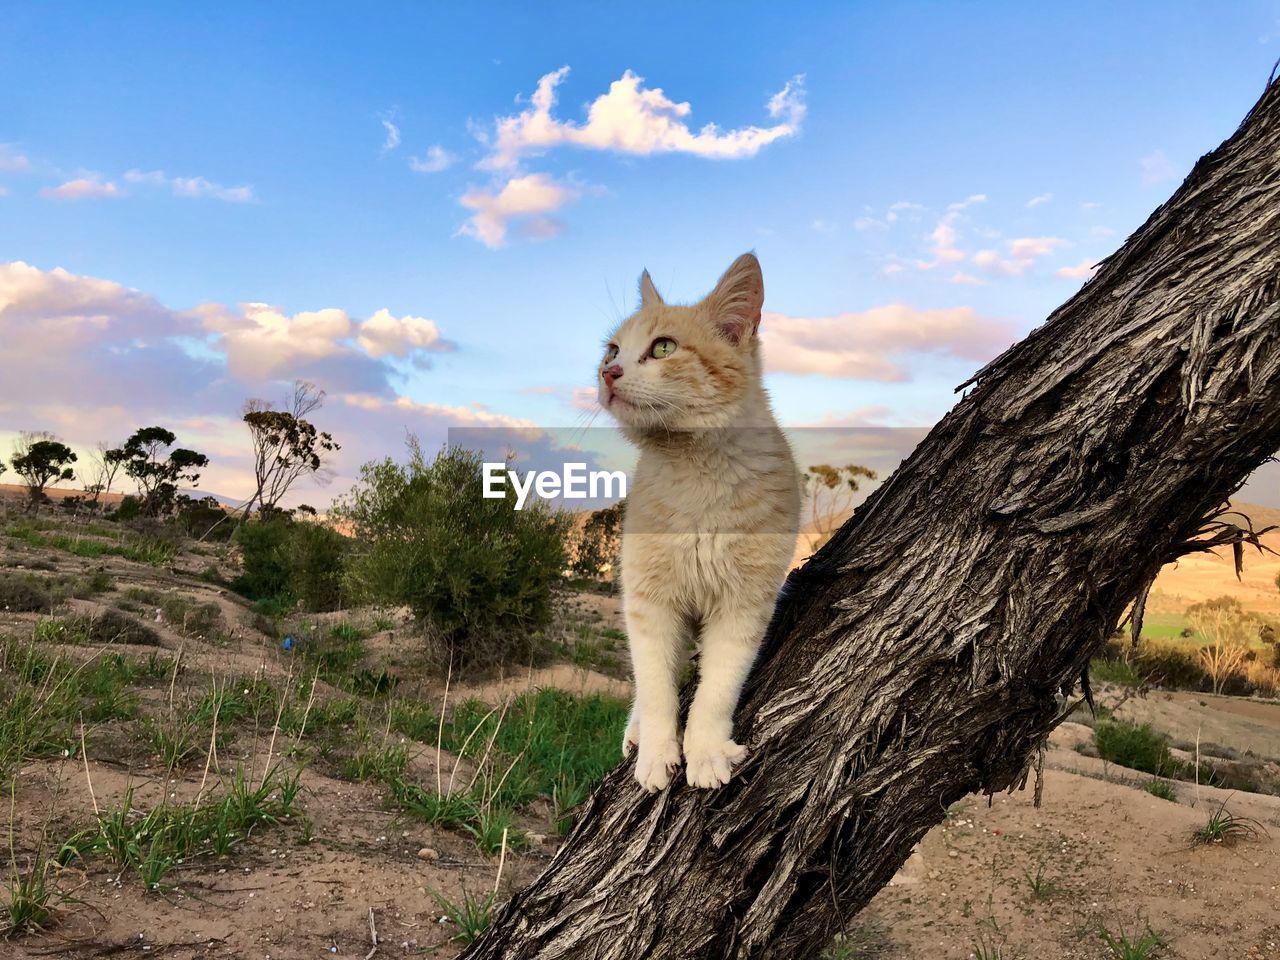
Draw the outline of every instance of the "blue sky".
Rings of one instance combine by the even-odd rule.
[[[928,425],[953,403],[952,389],[986,358],[1039,322],[1172,191],[1196,158],[1228,136],[1257,97],[1280,51],[1280,1],[1230,4],[670,4],[620,5],[230,4],[5,4],[0,42],[0,256],[0,331],[22,376],[0,383],[0,431],[46,427],[83,446],[165,417],[215,454],[207,485],[235,495],[245,480],[236,406],[245,396],[276,396],[293,376],[313,377],[329,390],[328,425],[347,443],[338,478],[349,478],[362,458],[395,451],[408,428],[436,441],[445,427],[482,415],[559,427],[582,419],[602,336],[634,304],[636,276],[646,266],[669,300],[700,297],[738,252],[754,248],[765,266],[769,384],[787,424]],[[32,394],[61,368],[84,387]],[[541,113],[531,99],[541,84],[556,102]],[[42,359],[34,330],[54,331]]]

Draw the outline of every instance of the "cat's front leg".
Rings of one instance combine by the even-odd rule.
[[[624,753],[628,741],[637,743],[635,778],[645,790],[653,792],[666,788],[681,758],[678,734],[678,706],[677,677],[683,643],[683,620],[675,611],[665,604],[638,595],[626,597],[626,621],[635,682],[635,699],[627,733],[624,739]]]
[[[693,787],[710,788],[722,786],[731,778],[733,766],[746,756],[746,748],[732,740],[734,712],[772,612],[772,604],[750,607],[723,607],[703,622],[698,687],[690,710],[683,740],[687,781]]]

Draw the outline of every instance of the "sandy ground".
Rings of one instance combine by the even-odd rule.
[[[1109,958],[1100,929],[1138,935],[1150,929],[1168,941],[1160,956],[1185,960],[1280,957],[1280,798],[1179,785],[1176,804],[1139,790],[1141,776],[1077,753],[1072,747],[1089,739],[1088,728],[1066,723],[1054,734],[1041,808],[1034,808],[1031,792],[967,799],[953,808],[944,823],[929,833],[894,882],[847,925],[855,957],[967,959],[981,946],[1002,959]],[[471,839],[455,831],[432,829],[386,808],[380,786],[336,780],[308,768],[301,805],[306,821],[263,829],[224,860],[178,866],[172,891],[147,893],[133,876],[120,878],[104,865],[62,874],[63,885],[73,896],[46,934],[0,944],[2,958],[148,956],[191,959],[365,957],[371,948],[370,915],[379,938],[378,957],[452,958],[461,950],[432,893],[458,901],[464,890],[483,897],[497,885],[502,898],[541,871],[557,846],[548,812],[535,804],[519,825],[535,837],[531,849],[499,861],[480,855]],[[112,763],[57,761],[27,764],[19,774],[13,822],[17,849],[45,832],[58,837],[134,786],[141,806],[167,793],[190,798],[199,787],[199,769],[168,783],[144,763]],[[168,651],[183,650],[191,672],[289,677],[293,661],[254,632],[251,614],[225,591],[192,579],[203,559],[186,571],[155,570],[113,559],[104,564],[122,585],[146,584],[218,603],[236,635],[228,646],[195,644],[164,623],[153,623]],[[1119,716],[1150,723],[1182,743],[1200,740],[1280,760],[1280,704],[1159,691],[1120,706]],[[551,685],[577,691],[628,694],[625,682],[590,669],[556,664],[452,687],[450,697],[498,700],[527,686]],[[1259,824],[1257,836],[1233,847],[1191,845],[1191,834],[1222,804]],[[370,652],[407,664],[422,654],[412,630],[400,620],[368,641]],[[622,629],[618,599],[604,594],[575,597],[573,616],[600,629]],[[1234,578],[1211,566],[1212,581],[1195,581],[1185,563],[1172,573],[1190,582],[1169,589],[1215,596],[1228,591]],[[430,744],[414,744],[412,770],[426,781],[434,775],[436,753]],[[438,703],[439,682],[422,679],[402,688]],[[237,743],[238,759],[251,761],[264,745]],[[66,648],[67,656],[87,656],[87,648]],[[64,570],[80,561],[61,556]]]

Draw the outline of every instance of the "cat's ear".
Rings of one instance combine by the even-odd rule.
[[[716,287],[706,299],[715,323],[721,333],[736,345],[755,335],[760,321],[764,297],[762,271],[758,260],[753,253],[746,253],[736,259],[719,280]]]
[[[663,301],[646,269],[642,273],[639,284],[641,299],[641,307],[658,306],[663,305]]]

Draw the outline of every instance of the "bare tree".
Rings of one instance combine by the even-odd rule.
[[[267,513],[275,509],[295,482],[306,473],[318,478],[324,477],[326,458],[340,448],[328,432],[319,432],[305,417],[323,405],[326,393],[310,382],[296,380],[286,410],[276,411],[266,401],[250,400],[245,405],[243,419],[250,431],[254,456],[255,492],[245,506],[241,521],[248,518],[256,502],[260,512]]]
[[[750,750],[731,782],[717,791],[694,791],[681,783],[652,796],[640,792],[625,767],[611,773],[586,804],[569,839],[543,875],[516,894],[464,956],[468,960],[786,960],[814,956],[875,895],[952,803],[975,791],[996,792],[1025,783],[1031,760],[1064,713],[1064,699],[1130,607],[1134,636],[1140,635],[1144,600],[1160,567],[1213,538],[1222,544],[1249,534],[1231,530],[1219,507],[1280,444],[1280,84],[1272,84],[1238,132],[1197,164],[1184,184],[1048,322],[977,374],[964,398],[819,552],[790,578],[741,706],[735,738]]]
[[[110,493],[116,477],[126,457],[123,444],[113,447],[105,442],[99,441],[89,455],[91,463],[88,475],[89,482],[84,489],[93,496],[91,502],[95,507],[103,495]]]
[[[862,479],[877,480],[876,471],[860,465],[833,466],[826,464],[810,465],[802,477],[803,488],[809,503],[811,525],[817,538],[814,544],[815,548],[825,544],[841,521],[851,510]]]

